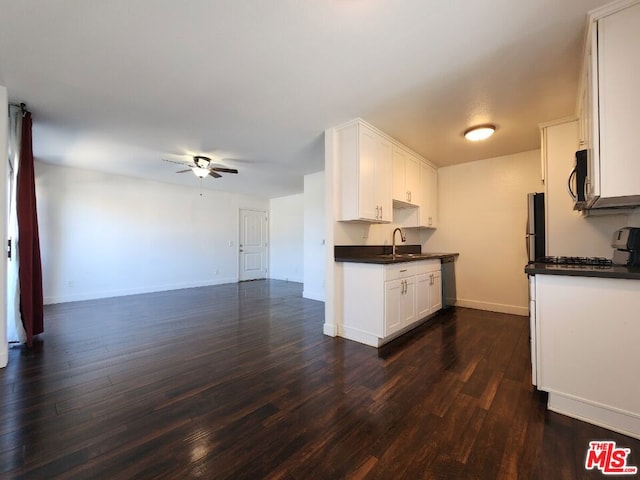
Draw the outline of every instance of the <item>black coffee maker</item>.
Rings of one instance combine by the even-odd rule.
[[[625,227],[614,232],[612,240],[612,246],[614,249],[612,261],[614,265],[636,266],[640,266],[640,228],[629,227]]]

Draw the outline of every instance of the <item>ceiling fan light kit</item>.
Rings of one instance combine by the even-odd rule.
[[[203,178],[209,175],[210,172],[208,168],[192,167],[192,170],[195,175],[200,178]]]
[[[212,160],[208,157],[207,157],[199,155],[193,157],[194,164],[198,167],[201,168],[207,168],[211,161]]]
[[[193,165],[189,165],[189,169],[176,172],[177,173],[183,173],[191,171],[200,179],[210,176],[214,178],[219,178],[223,175],[217,172],[237,174],[239,170],[220,166],[211,165],[211,158],[200,155],[192,156],[192,161]],[[164,159],[163,160],[171,163],[175,163],[187,166],[185,163]]]

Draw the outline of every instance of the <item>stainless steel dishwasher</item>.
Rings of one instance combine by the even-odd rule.
[[[450,256],[441,259],[442,267],[441,276],[442,274],[443,304],[443,309],[449,308],[455,305],[457,297],[456,289],[455,270],[455,264],[456,256]]]

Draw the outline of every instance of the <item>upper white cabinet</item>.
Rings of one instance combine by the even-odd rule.
[[[430,165],[424,162],[419,162],[419,186],[415,204],[416,208],[410,208],[396,209],[394,212],[394,220],[400,225],[405,228],[436,228],[438,220],[438,198],[437,194],[438,182],[437,170]]]
[[[337,182],[338,220],[343,221],[374,223],[389,223],[393,221],[403,227],[418,227],[435,228],[437,224],[437,170],[425,160],[400,143],[360,119],[356,119],[334,129],[332,152],[334,156]]]
[[[340,189],[340,209],[338,220],[345,221],[360,221],[378,223],[387,223],[392,221],[391,183],[392,179],[392,145],[390,141],[359,120],[336,129],[337,153],[337,169],[339,173]]]
[[[587,207],[595,208],[640,205],[640,162],[637,158],[636,139],[640,131],[636,116],[640,108],[640,32],[640,2],[625,0],[610,4],[591,13],[584,71],[578,105],[580,144],[589,151],[587,190]]]
[[[399,202],[402,204],[417,205],[421,196],[420,187],[420,167],[421,161],[410,153],[396,145],[393,145],[393,184],[392,197],[394,202]]]
[[[424,164],[421,166],[420,177],[424,185],[424,199],[422,202],[420,217],[420,226],[435,228],[437,227],[438,213],[437,193],[438,189],[438,183],[437,170],[429,165]]]

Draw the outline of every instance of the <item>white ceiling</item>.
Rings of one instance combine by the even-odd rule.
[[[75,0],[0,0],[0,84],[7,87],[11,102],[26,102],[34,117],[34,153],[42,161],[195,186],[200,182],[190,173],[175,175],[180,167],[160,160],[174,154],[209,154],[240,170],[240,175],[204,179],[203,187],[273,197],[302,192],[302,175],[323,170],[323,130],[359,116],[441,166],[539,148],[538,123],[573,114],[587,11],[604,4],[608,0],[466,0],[269,0],[119,0],[79,2]],[[492,122],[499,128],[493,138],[481,144],[469,144],[461,135],[468,125]]]

